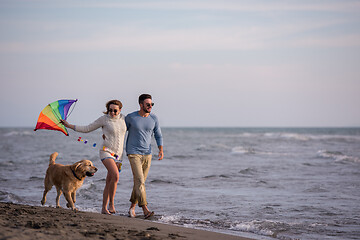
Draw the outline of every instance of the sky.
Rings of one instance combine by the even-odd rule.
[[[87,125],[102,115],[107,100],[118,99],[124,104],[122,111],[125,115],[139,109],[138,96],[143,93],[152,94],[155,105],[153,111],[158,117],[163,127],[360,127],[360,1],[344,0],[216,0],[160,0],[156,1],[114,0],[0,0],[0,106],[1,110],[0,127],[34,127],[40,112],[47,104],[59,99],[79,99],[68,120],[72,124]]]

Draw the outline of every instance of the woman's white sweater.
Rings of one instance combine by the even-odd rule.
[[[92,123],[86,126],[75,126],[75,131],[80,132],[86,133],[91,132],[101,127],[105,138],[102,145],[108,148],[116,154],[121,157],[122,155],[125,135],[127,130],[125,121],[125,117],[122,113],[112,118],[110,115],[104,115],[100,117]]]

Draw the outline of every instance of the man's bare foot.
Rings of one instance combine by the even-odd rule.
[[[135,208],[130,208],[129,211],[129,217],[134,218],[136,217],[135,210]]]
[[[144,212],[144,218],[147,219],[153,216],[154,214],[154,212],[149,212],[151,211],[147,212],[146,215]]]
[[[142,206],[144,214],[145,219],[152,217],[154,214],[154,212],[149,210],[147,206],[148,205],[143,205],[145,206]]]

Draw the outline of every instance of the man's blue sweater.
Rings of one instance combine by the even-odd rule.
[[[143,117],[139,115],[138,111],[135,112],[128,114],[125,119],[126,124],[128,132],[128,135],[126,143],[126,150],[127,154],[134,154],[147,155],[151,154],[151,141],[153,134],[155,137],[155,139],[158,146],[163,146],[163,139],[158,119],[155,115],[150,113],[149,117]]]

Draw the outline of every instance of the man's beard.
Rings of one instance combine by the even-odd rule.
[[[150,110],[149,110],[145,107],[143,107],[143,111],[146,113],[150,113],[152,111]]]

